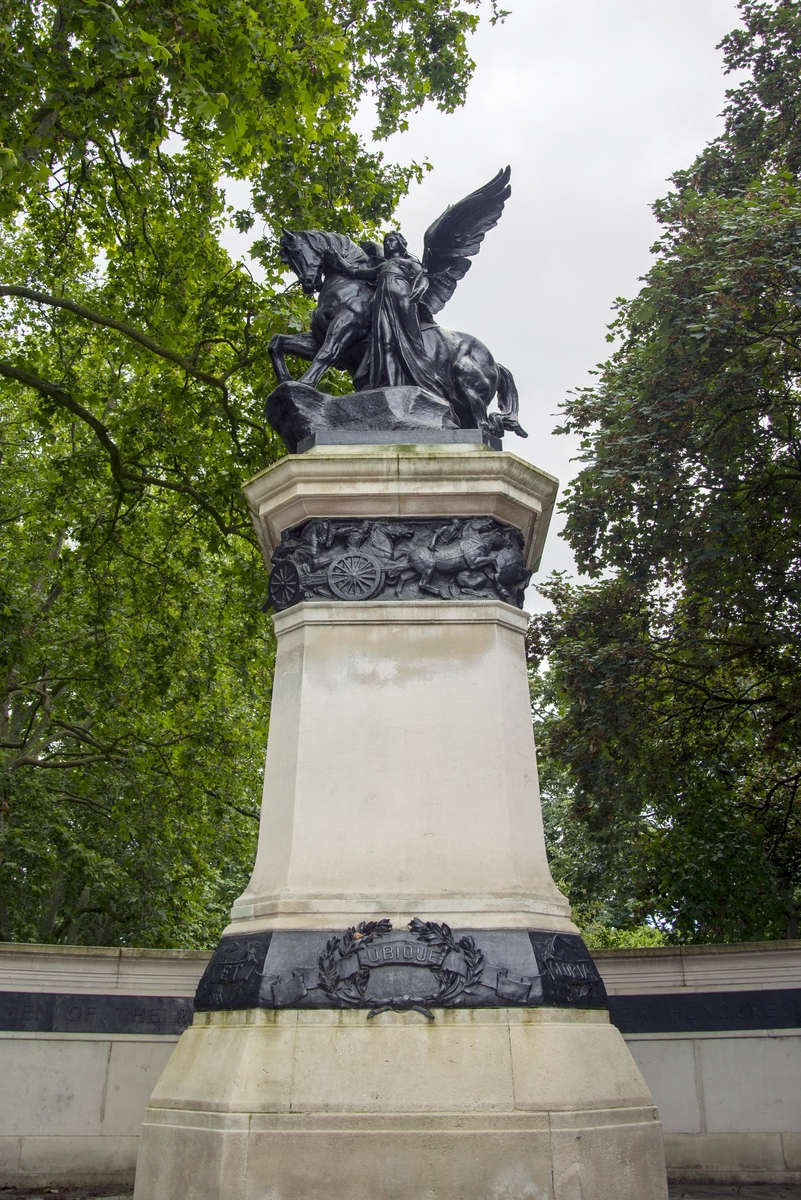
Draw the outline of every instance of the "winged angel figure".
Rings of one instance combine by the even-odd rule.
[[[349,371],[356,391],[415,384],[449,401],[462,428],[480,428],[500,437],[507,430],[527,437],[518,420],[518,394],[512,375],[475,336],[442,329],[433,318],[442,309],[469,268],[487,232],[497,224],[511,191],[509,166],[482,187],[449,208],[426,230],[422,261],[410,254],[402,233],[388,232],[381,248],[369,241],[357,245],[345,235],[320,231],[284,232],[281,241],[281,257],[293,270],[307,294],[320,293],[308,334],[273,336],[269,350],[279,383],[291,379],[284,356],[290,354],[312,361],[300,382],[315,388],[328,368],[337,367]],[[488,407],[497,395],[499,411],[488,415]]]

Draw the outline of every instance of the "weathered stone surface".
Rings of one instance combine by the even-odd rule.
[[[259,847],[251,881],[234,906],[227,934],[248,938],[261,930],[343,930],[364,920],[389,918],[397,930],[415,917],[447,923],[453,929],[532,929],[577,935],[565,900],[550,875],[543,837],[524,645],[528,617],[512,606],[488,600],[432,601],[302,602],[274,616],[277,646]]]
[[[444,1200],[667,1200],[661,1130],[650,1094],[619,1033],[600,1010],[562,1008],[439,1009],[434,1023],[417,1012],[386,1012],[369,1021],[361,1010],[258,1010],[199,1014],[183,1037],[153,1093],[143,1128],[137,1171],[136,1200],[259,1200],[267,1195],[284,1200],[395,1200],[419,1197]]]
[[[289,381],[281,384],[266,398],[265,413],[267,421],[283,439],[290,453],[297,453],[299,443],[319,432],[335,430],[405,432],[417,430],[454,430],[459,428],[453,409],[447,401],[417,386],[389,387],[338,396],[329,395],[299,382]]]

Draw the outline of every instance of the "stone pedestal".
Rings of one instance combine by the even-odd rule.
[[[197,993],[195,1014],[154,1093],[142,1133],[135,1200],[374,1200],[662,1200],[666,1190],[660,1126],[648,1091],[618,1031],[609,1024],[602,983],[549,873],[543,840],[524,651],[525,615],[502,597],[520,594],[520,552],[530,568],[538,562],[555,494],[556,482],[519,460],[478,446],[324,447],[283,461],[248,483],[246,492],[265,553],[283,566],[281,597],[290,605],[276,616],[277,656],[259,845],[253,874]],[[363,600],[337,598],[352,586],[370,594]]]
[[[552,881],[545,856],[523,642],[526,616],[512,606],[487,600],[448,602],[432,601],[301,603],[275,616],[278,647],[258,853],[250,885],[234,906],[227,934],[294,929],[339,929],[379,915],[401,927],[417,915],[462,927],[556,929],[574,933],[567,903]]]

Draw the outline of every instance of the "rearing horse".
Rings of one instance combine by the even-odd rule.
[[[285,229],[281,241],[281,259],[294,270],[306,294],[319,294],[308,334],[277,334],[270,340],[269,353],[278,380],[283,383],[291,378],[284,358],[289,353],[312,363],[299,381],[315,388],[326,371],[333,366],[347,371],[352,377],[356,374],[368,344],[371,327],[374,289],[369,283],[348,277],[327,266],[338,255],[353,267],[369,266],[372,259],[345,235],[320,231],[291,232]],[[514,380],[508,369],[496,362],[487,347],[474,336],[447,330],[432,322],[421,325],[424,346],[438,377],[446,381],[447,397],[462,428],[479,428],[501,437],[506,430],[527,437],[518,420],[519,398]],[[488,409],[496,395],[499,411],[489,415]]]

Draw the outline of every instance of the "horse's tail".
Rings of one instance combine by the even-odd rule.
[[[529,436],[519,423],[518,419],[519,409],[519,394],[512,374],[506,367],[498,362],[499,382],[497,396],[498,405],[504,429],[515,433],[524,438]]]

